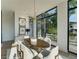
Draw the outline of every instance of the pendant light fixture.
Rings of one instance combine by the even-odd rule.
[[[36,0],[34,0],[34,38],[36,38]]]

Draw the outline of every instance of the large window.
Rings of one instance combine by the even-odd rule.
[[[37,20],[38,18],[37,23],[37,32],[38,30],[37,34],[38,32],[38,36],[43,36],[44,37],[48,36],[52,41],[57,41],[57,7],[56,7],[54,8],[53,8],[37,16]]]
[[[68,19],[69,23],[69,51],[72,52],[77,53],[77,1],[76,0],[72,0],[70,1],[69,2],[69,9],[68,7],[69,13],[69,21]]]

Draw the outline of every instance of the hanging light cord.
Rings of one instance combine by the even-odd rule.
[[[36,9],[35,4],[35,0],[34,1],[34,17],[36,20]]]

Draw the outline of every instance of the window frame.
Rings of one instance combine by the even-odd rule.
[[[38,25],[38,20],[45,19],[55,15],[57,15],[57,6],[54,7],[46,11],[45,12],[38,15],[37,14],[37,27]],[[52,14],[48,16],[44,16],[45,15],[43,14],[48,12],[54,9],[56,9],[56,13]],[[38,18],[40,15],[43,15],[43,17],[42,18]],[[37,38],[38,36],[38,26],[37,28]],[[45,35],[46,37],[47,29],[46,30],[44,37]],[[46,23],[46,28],[47,28],[47,24]],[[41,21],[41,23],[42,23],[42,22]],[[56,40],[56,42],[57,42],[57,41]]]
[[[68,6],[67,5],[68,15],[68,22],[67,20],[68,26],[68,33],[67,40],[68,38],[67,45],[68,43],[67,48],[68,52],[72,53],[76,55],[78,54],[74,52],[69,50],[69,11],[76,9],[77,9],[77,6],[73,7],[74,8],[69,8],[69,2],[73,0],[68,0],[67,4]]]

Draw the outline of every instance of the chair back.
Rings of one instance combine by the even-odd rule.
[[[17,47],[12,47],[10,52],[9,59],[18,59],[17,52]],[[16,41],[14,44],[11,45],[17,45]]]
[[[43,59],[58,59],[59,57],[58,52],[59,54],[59,52],[58,48],[59,50],[58,46],[52,49],[50,54],[46,57]]]
[[[43,40],[45,39],[41,36],[40,36],[37,38]]]
[[[50,46],[47,48],[46,49],[46,50],[50,50],[51,48],[51,39],[47,37],[43,40],[47,42],[48,42]]]
[[[24,50],[24,59],[31,59],[38,54],[35,50],[29,48],[22,44],[20,45],[22,45],[21,48],[23,52]]]
[[[17,44],[22,46],[20,47],[19,52],[20,50],[20,48],[23,52],[23,58],[26,59],[31,59],[38,54],[36,51],[27,47],[23,44],[21,43],[23,42],[17,41]],[[12,47],[11,50],[10,54],[9,59],[15,59],[13,58],[18,59],[19,59],[18,54],[17,48],[18,49],[17,47]],[[16,56],[16,57],[13,56],[17,55]],[[14,44],[15,44],[15,43],[14,42]]]

